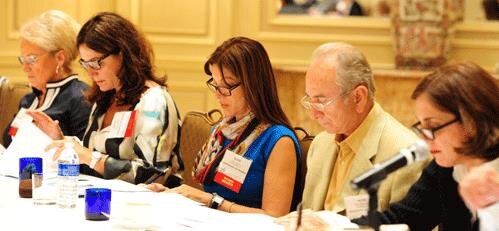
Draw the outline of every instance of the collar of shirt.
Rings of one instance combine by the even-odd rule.
[[[375,122],[375,119],[380,112],[381,114],[381,107],[376,102],[373,107],[366,117],[357,129],[355,129],[353,133],[344,140],[340,142],[335,141],[340,149],[346,146],[348,146],[354,153],[358,153],[361,148],[362,144],[367,142],[367,144],[373,143],[369,141],[375,138],[369,136],[370,129]]]

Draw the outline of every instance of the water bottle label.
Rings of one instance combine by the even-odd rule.
[[[58,175],[61,176],[79,176],[79,164],[75,164],[59,163],[58,166]]]

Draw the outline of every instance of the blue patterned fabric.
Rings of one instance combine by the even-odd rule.
[[[227,200],[234,202],[240,205],[257,208],[261,208],[264,180],[264,176],[267,162],[272,150],[279,139],[286,136],[292,138],[295,145],[296,157],[297,166],[300,155],[300,150],[298,141],[293,131],[282,125],[273,125],[268,128],[254,141],[243,156],[253,161],[246,177],[238,194],[225,187],[215,183],[204,185],[204,191],[211,193],[215,192]],[[224,142],[224,146],[228,145],[231,140],[225,139]]]
[[[47,83],[47,90],[44,102],[39,108],[37,96],[41,92],[33,88],[33,92],[26,94],[20,101],[19,108],[42,111],[54,120],[59,120],[59,125],[64,135],[69,136],[76,136],[81,139],[83,137],[88,120],[91,105],[89,105],[83,95],[83,91],[87,89],[88,85],[78,79],[78,75],[73,75],[58,82]],[[11,137],[8,133],[12,120],[3,132],[3,146],[8,147],[12,141]]]

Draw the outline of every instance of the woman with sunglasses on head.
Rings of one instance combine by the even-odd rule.
[[[209,139],[201,149],[196,159],[193,174],[195,180],[203,185],[204,191],[185,185],[172,189],[167,192],[176,192],[213,208],[229,212],[241,212],[264,213],[274,216],[284,215],[289,212],[296,186],[295,179],[298,173],[297,163],[299,159],[300,152],[298,141],[286,116],[279,103],[275,79],[269,58],[263,46],[257,41],[242,37],[235,37],[226,41],[214,51],[204,66],[205,72],[211,78],[206,82],[209,89],[213,91],[223,113],[223,120],[213,128]],[[149,185],[154,191],[162,191],[166,188]]]
[[[425,169],[417,182],[413,185],[404,199],[397,203],[394,203],[385,211],[377,215],[382,224],[397,223],[406,223],[411,230],[431,230],[438,225],[440,230],[478,230],[477,206],[469,201],[466,195],[460,196],[458,186],[462,182],[469,177],[468,173],[484,167],[495,170],[490,175],[497,185],[491,186],[486,183],[477,182],[475,187],[485,189],[481,192],[487,201],[481,201],[481,208],[499,202],[498,187],[499,177],[497,173],[499,169],[499,88],[496,80],[488,73],[477,65],[470,62],[461,62],[443,66],[435,72],[425,77],[414,90],[412,98],[416,100],[416,115],[419,120],[412,128],[429,144],[431,154],[434,158],[430,165]],[[353,222],[366,223],[364,218]],[[486,176],[485,172],[476,174]]]
[[[86,93],[86,97],[93,105],[88,125],[83,138],[83,146],[75,142],[75,149],[79,156],[82,173],[94,175],[108,179],[117,178],[133,183],[142,183],[162,171],[173,173],[166,179],[161,179],[161,183],[171,187],[178,186],[180,182],[180,171],[184,168],[177,149],[180,129],[179,115],[175,103],[166,89],[163,79],[158,78],[153,72],[153,52],[151,46],[144,37],[135,27],[132,23],[115,13],[104,12],[96,15],[87,21],[81,29],[77,37],[77,46],[81,57],[80,63],[94,83]],[[39,113],[33,117],[38,124],[53,124],[47,117]],[[54,129],[48,129],[44,131],[57,139],[62,139],[64,134]],[[57,141],[47,148],[61,147],[64,141]]]
[[[78,75],[74,73],[71,65],[77,56],[76,37],[81,25],[68,15],[60,11],[52,10],[43,13],[36,18],[24,24],[20,30],[20,41],[21,54],[18,58],[23,70],[28,76],[28,80],[34,92],[25,95],[21,100],[18,108],[23,108],[16,115],[13,120],[3,133],[3,145],[8,147],[19,126],[19,118],[23,117],[24,109],[42,111],[55,121],[63,132],[69,136],[83,137],[91,106],[84,100],[83,91],[89,87],[78,79]]]

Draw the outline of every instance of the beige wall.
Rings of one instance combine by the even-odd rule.
[[[197,0],[191,1],[177,0],[1,0],[0,2],[0,74],[21,82],[26,80],[15,57],[19,54],[18,29],[23,22],[48,9],[60,9],[70,14],[82,23],[98,11],[115,11],[130,19],[142,29],[155,48],[157,71],[168,75],[170,89],[180,108],[182,115],[191,110],[206,111],[217,106],[216,101],[207,90],[204,83],[206,79],[203,72],[203,63],[217,45],[231,36],[240,35],[251,37],[262,42],[268,51],[274,66],[281,68],[305,68],[308,64],[311,51],[321,43],[329,41],[341,41],[351,43],[361,49],[375,69],[392,69],[394,57],[389,19],[377,18],[325,18],[290,16],[279,16],[275,14],[278,4],[270,0]],[[458,25],[453,45],[452,58],[473,60],[491,71],[499,61],[499,23],[483,22],[468,22]],[[81,74],[88,80],[84,71],[78,69]]]

